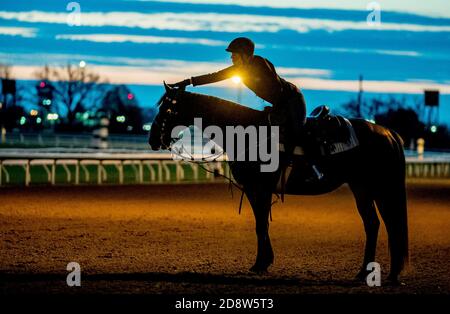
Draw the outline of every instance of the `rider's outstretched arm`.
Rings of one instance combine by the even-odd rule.
[[[193,77],[191,79],[193,86],[209,84],[217,82],[231,78],[235,75],[236,75],[238,71],[236,66],[234,65],[214,73]]]
[[[217,72],[199,76],[189,78],[174,84],[170,84],[171,86],[176,87],[183,88],[192,84],[194,86],[209,84],[221,81],[232,77],[238,73],[237,67],[233,65]]]

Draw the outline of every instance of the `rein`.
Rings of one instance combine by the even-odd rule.
[[[245,192],[245,188],[241,186],[231,178],[231,170],[229,167],[229,175],[222,174],[218,173],[218,175],[222,177],[228,181],[228,188],[231,194],[232,199],[233,197],[233,191],[232,187],[234,186],[241,191],[240,202],[238,211],[241,215],[244,194]],[[223,152],[212,160],[195,160],[193,156],[187,151],[182,144],[182,148],[189,158],[189,160],[181,156],[179,151],[178,154],[182,159],[190,163],[195,164],[200,167],[205,171],[212,174],[217,175],[217,173],[213,171],[206,168],[203,164],[208,163],[220,157],[223,153]],[[156,120],[154,123],[161,126],[161,133],[160,137],[162,143],[163,140],[166,124],[168,117],[164,117],[159,124]],[[271,207],[280,200],[280,196],[275,192],[272,193],[275,194],[276,198],[271,204],[269,211],[270,222],[272,220],[272,214]],[[174,143],[180,139],[178,138],[171,138],[168,148],[169,150]],[[173,115],[179,113],[170,108],[166,111],[169,115]],[[157,106],[160,107],[164,101],[165,96],[164,94],[158,102],[157,101]],[[174,104],[178,101],[174,99],[170,101]],[[229,164],[236,161],[228,161]],[[282,202],[284,197],[281,197]],[[177,154],[177,153],[178,152],[171,152]]]
[[[222,174],[218,173],[218,175],[224,178],[228,181],[228,189],[231,194],[232,199],[233,197],[233,192],[232,187],[234,186],[241,191],[238,213],[241,214],[242,207],[244,194],[246,189],[242,187],[236,182],[231,178],[231,171],[229,167],[229,172],[230,172],[229,176]],[[205,171],[212,174],[217,175],[217,173],[203,166],[203,164],[210,163],[212,160],[206,160],[196,161],[192,155],[185,149],[182,144],[183,151],[191,158],[187,159],[184,158],[182,159],[192,164],[195,164],[202,168]],[[274,192],[275,196],[277,197],[276,200],[271,203],[271,207],[279,201],[280,197],[277,193]],[[270,207],[269,212],[270,221],[272,221],[272,212]],[[175,143],[177,139],[172,137],[171,144]],[[214,158],[214,160],[218,158],[223,155],[223,151],[221,154]],[[228,163],[232,163],[236,161],[228,161]],[[181,156],[179,152],[177,156]]]

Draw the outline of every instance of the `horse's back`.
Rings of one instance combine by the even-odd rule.
[[[351,160],[354,177],[370,182],[379,188],[384,185],[385,186],[395,182],[403,182],[405,178],[405,157],[403,147],[403,141],[399,134],[393,130],[361,119],[350,119],[351,122],[357,135],[359,142],[358,150]]]
[[[395,131],[383,126],[376,124],[370,122],[363,119],[350,119],[351,122],[359,141],[360,145],[364,148],[370,148],[374,150],[379,150],[379,152],[387,152],[384,150],[391,150],[399,152],[399,151],[403,152],[403,145],[404,143],[400,135]]]

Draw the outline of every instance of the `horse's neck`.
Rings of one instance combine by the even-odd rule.
[[[185,92],[179,102],[179,114],[182,119],[184,126],[189,126],[194,124],[194,118],[201,118],[201,127],[196,120],[194,125],[199,127],[201,132],[208,132],[201,135],[210,138],[227,153],[229,158],[252,158],[248,155],[255,150],[243,149],[235,140],[235,135],[245,135],[248,130],[249,134],[256,134],[252,128],[247,128],[252,126],[256,128],[268,124],[265,112],[248,108],[235,103],[214,97]],[[253,138],[255,141],[244,139],[247,149],[251,144],[256,144],[259,139]],[[212,127],[207,131],[206,127]],[[216,129],[217,126],[221,132]],[[261,136],[267,136],[262,133]],[[244,130],[238,126],[245,128]],[[274,147],[271,151],[275,151]]]
[[[220,98],[193,93],[185,92],[182,97],[182,101],[180,104],[182,122],[186,125],[191,125],[194,121],[195,118],[201,118],[201,120],[203,127],[214,125],[224,129],[227,126],[235,126],[240,125],[244,127],[251,125],[257,126],[264,123],[264,112],[252,109]]]
[[[194,93],[185,92],[182,97],[182,102],[180,106],[182,110],[181,114],[184,125],[192,125],[194,121],[194,118],[201,118],[201,120],[203,127],[214,125],[224,129],[227,126],[235,126],[240,125],[245,127],[251,125],[257,126],[263,124],[264,120],[264,113],[260,111],[248,108],[235,103],[218,98]]]

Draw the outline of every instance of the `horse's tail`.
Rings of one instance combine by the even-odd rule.
[[[393,134],[396,139],[397,145],[397,150],[400,162],[400,170],[398,204],[397,216],[399,238],[397,239],[400,250],[400,260],[402,268],[409,265],[409,244],[408,229],[407,206],[406,176],[406,164],[404,150],[404,142],[400,135],[394,131]]]
[[[407,196],[405,183],[399,182],[399,187],[395,190],[398,194],[396,198],[394,195],[393,202],[392,215],[390,220],[390,233],[389,235],[390,239],[389,243],[393,260],[393,265],[394,269],[398,267],[398,271],[401,271],[405,266],[409,265],[409,244],[408,229],[407,206]],[[385,222],[387,227],[389,222]]]
[[[400,231],[400,241],[399,245],[401,254],[399,263],[401,263],[402,269],[406,266],[408,266],[410,261],[409,250],[408,224],[407,213],[407,201],[406,186],[402,186],[401,204],[399,209]]]
[[[392,260],[391,273],[399,273],[403,268],[409,264],[409,247],[408,230],[407,207],[406,177],[405,160],[403,145],[403,141],[399,135],[395,132],[391,130],[392,138],[392,147],[396,156],[392,156],[398,161],[393,164],[393,168],[388,170],[391,172],[391,181],[387,183],[382,192],[376,201],[381,214],[385,223],[388,232],[390,252]]]

